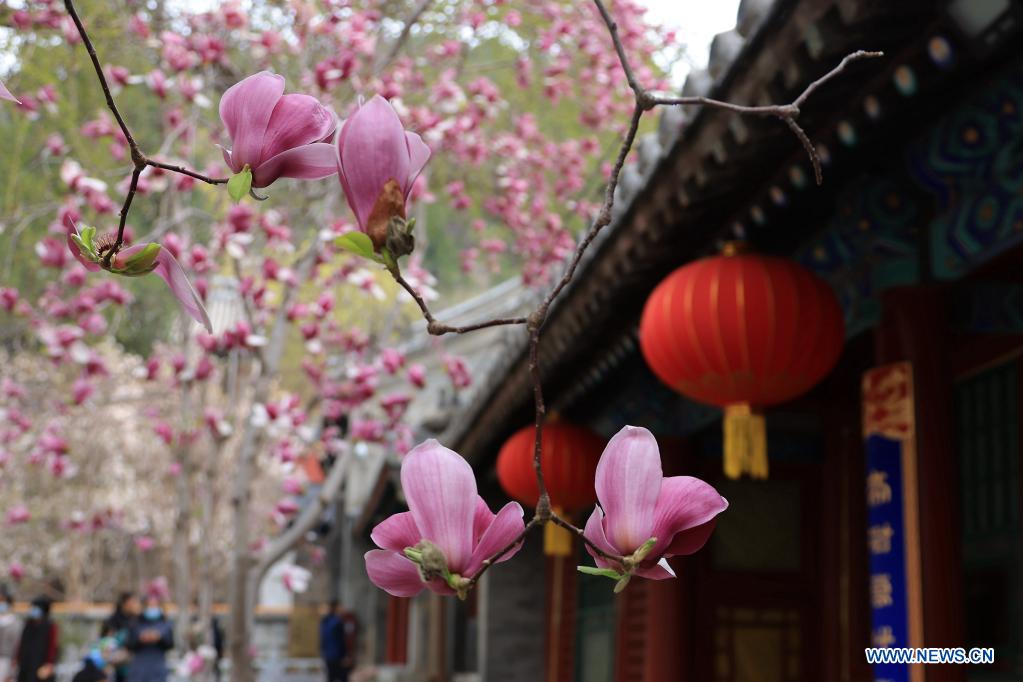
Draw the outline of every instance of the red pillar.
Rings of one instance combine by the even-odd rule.
[[[883,295],[883,318],[876,335],[876,355],[879,365],[905,360],[912,364],[916,406],[920,520],[921,532],[924,646],[955,647],[964,645],[963,579],[961,558],[958,465],[954,427],[953,380],[950,358],[951,330],[949,326],[950,306],[948,294],[935,288],[915,287],[890,290]],[[963,666],[926,666],[926,682],[960,682],[966,678]]]
[[[385,662],[395,664],[404,664],[407,660],[408,623],[410,599],[388,596]]]
[[[546,592],[547,610],[546,677],[547,682],[573,682],[576,632],[577,584],[576,556],[572,555],[567,557],[546,557],[547,567],[547,588]]]

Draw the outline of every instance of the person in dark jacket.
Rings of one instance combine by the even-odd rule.
[[[351,660],[348,654],[346,630],[342,612],[338,600],[332,600],[329,605],[328,610],[321,620],[319,630],[321,656],[325,662],[326,682],[347,682],[350,669]]]
[[[58,655],[58,627],[49,617],[51,604],[50,599],[41,595],[31,602],[27,620],[21,634],[15,659],[18,670],[17,682],[43,682],[55,679],[55,667]]]
[[[130,629],[126,647],[133,655],[128,667],[126,682],[167,682],[169,673],[166,663],[166,652],[173,648],[174,642],[172,624],[164,615],[159,598],[150,595],[146,600],[145,607],[139,619]]]
[[[115,638],[121,649],[125,648],[131,628],[137,621],[141,606],[138,596],[133,592],[123,592],[118,596],[113,613],[109,616],[103,624],[104,634]],[[114,682],[127,682],[127,673],[128,665],[125,661],[115,665]]]

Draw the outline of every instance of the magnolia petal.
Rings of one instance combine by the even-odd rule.
[[[523,510],[520,504],[516,502],[508,502],[494,517],[490,525],[483,534],[475,548],[467,566],[464,570],[463,577],[470,577],[477,572],[485,560],[504,548],[524,531]],[[503,562],[513,557],[521,548],[521,541],[512,549],[497,559],[495,563]]]
[[[683,556],[692,554],[701,549],[709,539],[716,526],[716,518],[700,525],[677,533],[663,552],[664,556]]]
[[[371,539],[382,549],[402,552],[405,548],[414,546],[420,541],[421,537],[411,512],[402,512],[394,514],[377,525],[371,533]]]
[[[313,143],[281,152],[254,169],[252,186],[256,188],[266,187],[280,177],[303,179],[317,179],[331,176],[338,172],[334,146],[328,143]]]
[[[217,147],[221,150],[225,163],[232,172],[236,173],[241,171],[243,167],[238,167],[234,164],[232,151],[218,144]]]
[[[440,578],[436,578],[425,584],[426,588],[435,593],[446,596],[451,596],[456,594],[456,591],[448,585]]]
[[[254,167],[259,164],[264,135],[276,104],[283,94],[285,83],[283,76],[264,71],[248,77],[230,87],[222,97],[219,109],[220,116],[232,140],[232,157],[239,168],[247,164]]]
[[[662,479],[662,472],[659,450],[654,436],[645,428],[626,426],[611,439],[600,458],[596,472],[595,487],[600,504],[606,516],[605,529],[608,540],[619,549],[621,554],[629,554],[653,536],[654,514]]]
[[[415,181],[429,160],[432,152],[419,135],[413,132],[405,131],[406,139],[408,147],[410,160],[409,174],[404,189],[405,198],[407,199]]]
[[[204,326],[208,333],[212,333],[212,326],[204,305],[192,286],[180,265],[170,252],[166,248],[161,248],[156,259],[157,264],[154,272],[162,278],[167,284],[184,309],[191,317]]]
[[[604,531],[605,517],[603,510],[598,506],[596,506],[588,519],[584,529],[584,535],[586,539],[608,554],[620,554],[619,550],[612,545],[608,540]],[[598,567],[605,568],[610,566],[609,562],[603,558],[592,549],[589,544],[585,545],[587,551],[595,560]]]
[[[409,146],[400,120],[388,101],[377,95],[361,107],[345,122],[337,143],[339,165],[344,178],[342,186],[359,224],[363,228],[385,184],[391,179],[399,183],[405,183],[409,176],[410,163]]]
[[[392,551],[382,550],[370,550],[364,556],[368,576],[375,585],[390,594],[397,597],[413,597],[428,586],[421,580],[418,569],[415,564],[406,558]]]
[[[260,158],[261,163],[287,150],[319,142],[330,136],[336,126],[336,120],[333,114],[315,98],[308,95],[292,93],[284,95],[278,100],[272,112],[263,137]]]
[[[2,99],[14,102],[20,104],[20,102],[7,88],[1,80],[0,82],[0,99]]]
[[[343,147],[346,136],[346,125],[347,121],[344,120],[339,122],[336,137],[334,141],[335,153],[335,160],[338,177],[347,201],[354,212],[355,212],[352,196],[352,192],[345,175],[344,169],[341,164],[341,155],[340,151]],[[365,227],[363,222],[356,212],[356,219],[360,228],[364,231]]]
[[[652,536],[657,538],[658,542],[652,550],[650,556],[658,556],[665,553],[665,549],[670,545],[677,534],[705,524],[727,508],[728,503],[711,485],[697,478],[686,476],[663,478],[655,510]],[[692,552],[702,546],[702,542]]]
[[[465,568],[473,549],[473,524],[476,511],[477,487],[471,466],[461,456],[431,439],[415,447],[405,456],[401,469],[401,484],[411,512],[423,539],[429,540],[440,548],[447,560],[449,570],[458,574]]]
[[[671,579],[676,577],[675,573],[668,563],[666,559],[661,558],[658,562],[649,566],[640,566],[635,569],[635,574],[648,579],[659,580]]]
[[[473,525],[473,545],[475,546],[479,543],[480,539],[493,522],[495,515],[482,497],[477,496],[477,501]]]

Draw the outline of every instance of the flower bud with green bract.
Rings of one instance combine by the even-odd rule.
[[[388,239],[398,238],[402,247],[410,247],[411,243],[400,238],[397,232],[408,232],[407,228],[396,232],[391,229],[392,219],[399,219],[402,226],[406,218],[406,203],[415,181],[429,160],[431,152],[418,134],[405,130],[396,112],[388,101],[377,95],[358,108],[352,116],[342,123],[336,141],[337,167],[341,185],[361,231],[369,235],[376,250],[398,244]],[[391,252],[395,258],[405,254]]]
[[[116,238],[113,234],[97,237],[96,227],[82,226],[67,234],[68,247],[75,258],[88,270],[93,272],[103,270],[122,276],[135,277],[155,273],[165,281],[185,311],[212,334],[212,327],[203,303],[189,281],[182,267],[169,251],[156,243],[137,244],[110,253],[116,244]]]

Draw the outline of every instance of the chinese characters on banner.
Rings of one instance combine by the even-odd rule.
[[[922,647],[922,620],[918,508],[917,499],[917,463],[912,366],[908,363],[898,363],[873,369],[865,374],[862,381],[864,433],[866,448],[866,488],[868,519],[867,541],[870,573],[869,592],[872,614],[872,647]],[[922,682],[922,667],[900,664],[875,664],[874,682]]]

